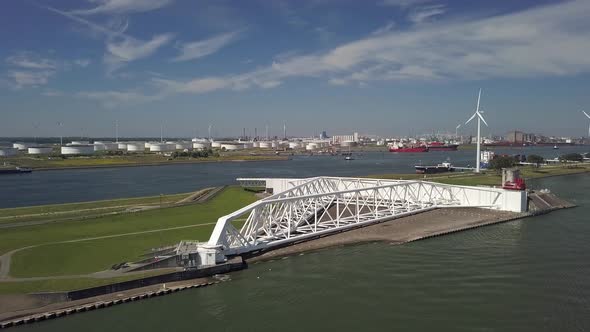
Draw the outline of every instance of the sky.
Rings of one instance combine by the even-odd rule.
[[[269,126],[271,134],[281,136],[284,122],[289,135],[308,136],[326,130],[329,135],[358,133],[370,135],[403,136],[414,133],[453,132],[460,123],[459,134],[475,134],[475,125],[463,123],[474,113],[478,89],[483,89],[481,106],[489,126],[483,133],[501,135],[511,130],[577,137],[588,135],[588,120],[581,111],[590,109],[590,1],[506,0],[291,0],[252,0],[246,1],[204,0],[4,0],[0,14],[0,136],[113,136],[117,120],[121,136],[159,136],[161,124],[167,137],[206,136],[210,123],[216,136],[239,136],[244,128],[250,135]]]

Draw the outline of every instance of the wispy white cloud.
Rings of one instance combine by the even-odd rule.
[[[154,79],[154,83],[162,98],[179,93],[205,93],[221,90],[240,90],[252,88],[273,88],[293,77],[305,77],[323,79],[334,85],[354,84],[360,86],[376,81],[417,80],[466,80],[492,78],[534,77],[557,75],[571,75],[590,72],[590,19],[590,1],[577,0],[529,9],[524,11],[474,20],[439,20],[427,25],[418,25],[405,30],[390,31],[360,39],[321,53],[288,56],[275,60],[271,65],[240,74],[191,78],[186,80]]]
[[[41,93],[41,95],[49,97],[59,97],[64,95],[64,93],[58,90],[51,89],[47,89]]]
[[[403,8],[412,7],[412,6],[424,4],[433,2],[435,0],[384,0],[379,4],[387,6],[393,6]]]
[[[44,6],[43,8],[69,19],[73,21],[86,26],[95,32],[103,34],[107,37],[105,42],[106,46],[106,52],[104,56],[104,62],[107,66],[107,73],[110,74],[124,66],[130,62],[148,57],[154,53],[162,46],[172,41],[173,35],[168,33],[156,35],[146,42],[125,34],[125,31],[128,26],[128,22],[119,22],[113,25],[111,20],[111,27],[105,27],[71,13],[48,6]],[[107,1],[108,3],[115,2],[122,4],[128,2],[124,1]],[[129,1],[129,3],[135,3],[138,1]]]
[[[186,43],[180,45],[180,54],[172,60],[174,61],[184,61],[197,59],[214,53],[218,51],[222,48],[238,39],[240,34],[240,31],[234,31],[215,36],[204,40],[197,41]]]
[[[110,72],[115,70],[130,62],[145,58],[150,56],[162,46],[168,43],[172,40],[173,36],[172,34],[162,34],[154,36],[150,41],[141,41],[134,38],[128,38],[108,40],[106,43],[106,52],[104,60],[108,67]]]
[[[98,102],[107,108],[116,108],[122,104],[129,105],[139,104],[159,100],[163,98],[163,95],[159,94],[146,94],[135,91],[86,91],[76,93],[74,97],[96,101]]]
[[[26,87],[36,87],[44,85],[48,83],[50,77],[54,75],[55,71],[46,70],[38,71],[10,70],[8,73],[9,78],[13,80],[14,84],[14,88],[18,89]]]
[[[97,5],[96,6],[88,9],[71,10],[70,13],[77,15],[107,14],[123,14],[150,11],[164,7],[172,3],[172,0],[88,0],[92,3]]]
[[[9,65],[21,68],[28,69],[56,70],[57,66],[56,61],[46,58],[40,57],[28,52],[23,52],[6,58],[6,61]]]
[[[375,30],[370,34],[375,35],[379,35],[391,32],[395,27],[396,26],[395,22],[391,21],[385,25]]]
[[[408,15],[409,20],[415,24],[420,24],[426,21],[435,16],[443,15],[446,11],[446,5],[433,5],[431,6],[419,7]]]
[[[77,66],[82,67],[86,67],[88,66],[93,62],[89,59],[77,59],[72,62]]]

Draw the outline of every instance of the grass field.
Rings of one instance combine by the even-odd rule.
[[[286,160],[285,156],[277,156],[273,154],[259,155],[255,155],[236,153],[222,153],[219,157],[196,158],[183,157],[170,160],[166,156],[150,153],[142,154],[117,155],[113,155],[99,154],[91,156],[68,157],[67,159],[62,159],[58,157],[53,157],[50,159],[46,157],[19,156],[7,158],[5,161],[17,166],[30,167],[36,169],[82,168],[89,167],[128,166],[139,165],[162,164],[212,162],[235,161],[276,160]]]
[[[175,244],[182,239],[207,240],[218,217],[227,214],[256,200],[254,193],[235,187],[228,187],[210,200],[204,203],[158,209],[140,212],[101,217],[85,221],[66,221],[54,224],[47,224],[3,229],[0,233],[0,253],[23,247],[35,245],[39,246],[17,252],[12,256],[10,276],[15,277],[74,276],[105,270],[116,263],[136,260],[150,248]],[[38,281],[0,281],[0,293],[13,293],[66,290],[93,286],[116,281],[135,279],[137,275],[116,279],[73,278]],[[64,211],[65,206],[52,206],[51,210]],[[126,234],[146,231],[156,231],[142,234]],[[112,236],[107,238],[83,240],[102,236]],[[81,240],[80,242],[58,243],[55,242]],[[187,227],[180,229],[161,230],[175,227]],[[144,203],[154,198],[141,198]],[[78,208],[79,204],[67,204],[71,207]],[[105,200],[104,205],[116,204]],[[6,211],[0,210],[5,215],[10,215]]]
[[[381,174],[367,176],[373,178],[403,179],[406,180],[418,179],[448,184],[474,186],[482,185],[493,186],[501,186],[501,173],[494,171],[486,171],[479,174],[471,172],[454,172],[424,175],[418,174]],[[530,166],[524,167],[520,167],[522,177],[526,179],[531,179],[552,176],[583,173],[590,172],[590,164],[579,164],[566,166],[560,165],[537,168]]]
[[[163,206],[169,204],[176,203],[192,193],[177,194],[157,196],[108,200],[77,203],[46,205],[28,207],[0,209],[0,224],[61,218],[66,218],[79,217],[117,211],[121,211],[129,207],[136,206],[154,205],[158,206],[161,202]]]

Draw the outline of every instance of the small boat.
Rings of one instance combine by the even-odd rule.
[[[32,169],[31,168],[21,167],[16,167],[14,168],[1,168],[0,170],[0,174],[14,174],[27,173],[31,173],[32,171]]]
[[[354,158],[350,155],[349,155],[345,157],[345,160],[350,161],[350,160],[354,160]]]
[[[553,148],[555,150],[559,149],[560,148],[556,145],[554,145]]]

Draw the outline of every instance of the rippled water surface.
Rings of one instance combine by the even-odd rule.
[[[333,248],[251,265],[249,269],[233,274],[230,281],[214,286],[118,306],[19,328],[14,331],[255,331],[492,331],[590,331],[590,199],[587,194],[590,189],[590,178],[587,174],[539,180],[533,184],[537,187],[547,187],[581,207],[398,246],[379,243]]]

